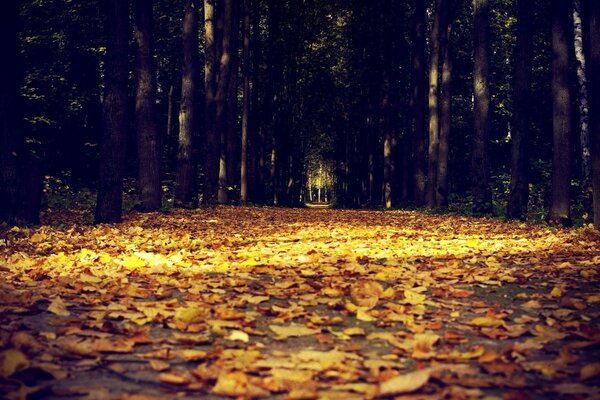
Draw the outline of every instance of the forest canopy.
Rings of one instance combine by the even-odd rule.
[[[175,207],[194,208],[200,205],[237,204],[300,206],[315,201],[346,208],[428,208],[572,224],[600,223],[600,119],[598,3],[590,0],[454,0],[408,1],[386,0],[86,0],[9,0],[1,4],[1,90],[0,219],[7,222],[37,223],[41,207],[95,207],[95,222],[120,222],[123,210],[155,211]]]

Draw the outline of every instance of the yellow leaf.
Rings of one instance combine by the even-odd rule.
[[[159,380],[162,382],[177,385],[186,385],[191,382],[190,381],[190,377],[189,376],[178,373],[161,373],[159,376]]]
[[[554,287],[550,293],[550,297],[554,298],[559,297],[563,295],[563,290],[559,287]]]
[[[491,317],[477,317],[471,320],[469,324],[481,327],[498,327],[503,325],[503,320]]]
[[[64,302],[59,296],[58,296],[54,298],[54,299],[48,307],[48,311],[60,316],[66,317],[70,316],[70,312],[68,311]]]
[[[240,341],[245,343],[249,342],[249,335],[245,332],[239,330],[235,330],[231,332],[231,334],[225,339],[232,341]]]
[[[147,262],[141,258],[135,255],[128,255],[123,258],[122,265],[126,267],[126,268],[135,269],[143,267],[147,265]]]
[[[320,333],[320,329],[309,328],[303,325],[293,323],[288,326],[274,325],[269,325],[269,328],[281,339],[292,337],[306,336],[315,334]]]
[[[205,321],[210,315],[210,311],[208,308],[190,307],[183,307],[177,309],[175,313],[175,321],[180,322],[187,325],[194,323],[201,322]]]
[[[361,321],[368,322],[376,321],[377,319],[368,313],[366,309],[362,308],[357,308],[356,318]]]
[[[405,289],[404,292],[405,302],[412,305],[420,305],[424,303],[427,298],[426,296],[413,290],[409,289]]]
[[[150,366],[153,370],[158,372],[163,371],[170,368],[170,364],[167,362],[153,359],[148,361]]]
[[[387,396],[408,393],[415,392],[425,385],[429,381],[431,374],[431,369],[424,369],[419,371],[415,371],[404,375],[397,376],[381,383],[379,387],[379,391],[378,396]]]
[[[21,351],[14,349],[9,349],[4,351],[0,352],[0,375],[4,378],[8,378],[17,372],[29,367],[29,361],[25,355]]]
[[[198,360],[205,359],[207,355],[207,352],[199,350],[191,349],[184,349],[181,354],[183,358],[187,361],[194,361]]]

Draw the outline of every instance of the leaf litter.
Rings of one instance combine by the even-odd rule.
[[[87,398],[126,399],[181,398],[286,398],[292,399],[453,398],[600,398],[600,299],[598,292],[600,257],[600,234],[588,228],[566,230],[497,220],[425,214],[411,211],[348,211],[321,209],[302,210],[229,207],[211,209],[150,214],[130,213],[121,225],[89,225],[76,218],[57,226],[61,214],[46,214],[45,225],[35,228],[0,228],[0,392],[7,398]]]

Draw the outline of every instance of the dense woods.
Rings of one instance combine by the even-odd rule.
[[[145,212],[178,207],[192,208],[222,204],[300,206],[310,202],[327,202],[345,208],[385,208],[422,207],[520,219],[543,220],[565,225],[593,223],[600,228],[599,6],[596,1],[520,0],[343,1],[339,0],[94,0],[82,2],[12,0],[1,2],[0,151],[0,219],[10,223],[37,223],[40,207],[95,205],[95,222],[120,222],[124,208]]]

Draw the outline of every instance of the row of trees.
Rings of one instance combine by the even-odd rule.
[[[135,173],[140,212],[161,209],[165,186],[172,178],[174,206],[189,207],[236,202],[293,206],[310,199],[309,189],[319,178],[314,170],[332,173],[335,203],[344,207],[415,205],[419,207],[446,207],[454,196],[471,195],[473,213],[488,214],[494,212],[493,178],[509,174],[506,211],[508,218],[527,218],[531,187],[548,187],[549,220],[569,224],[573,196],[572,179],[578,178],[583,196],[593,186],[595,223],[600,226],[600,154],[598,68],[598,5],[590,0],[552,0],[550,10],[539,0],[442,0],[422,1],[262,0],[102,0],[66,5],[56,0],[2,2],[2,137],[0,161],[2,220],[36,220],[43,175],[68,171],[71,185],[97,187],[96,222],[119,222],[122,214],[123,178]],[[47,30],[40,30],[40,20],[46,21]]]

